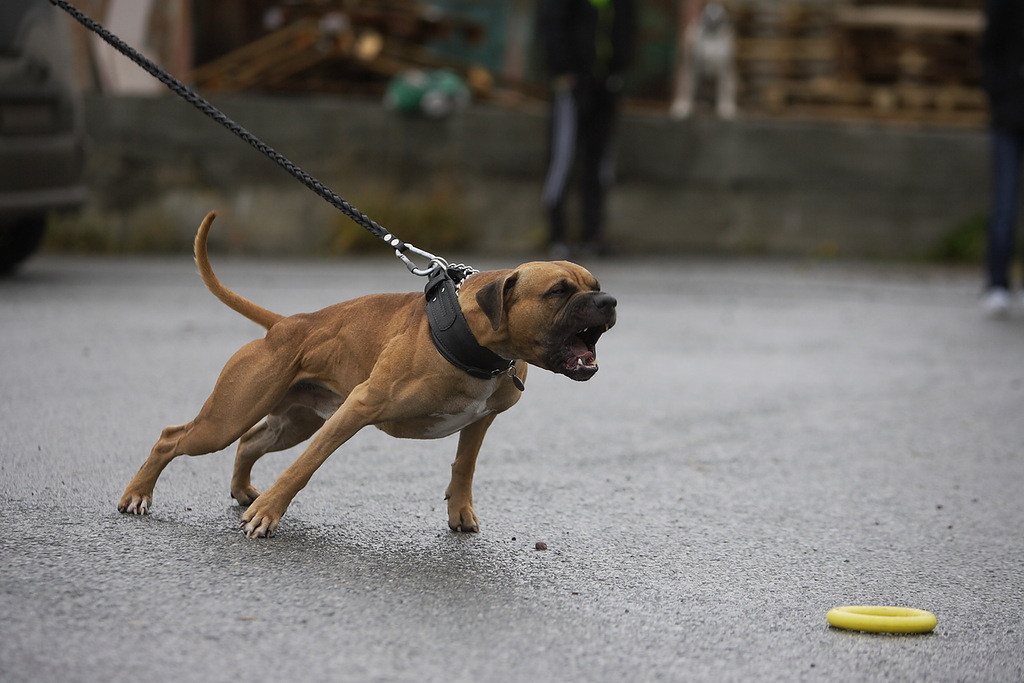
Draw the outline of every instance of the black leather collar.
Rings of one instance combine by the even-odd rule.
[[[523,382],[515,375],[515,360],[506,359],[480,345],[471,331],[459,305],[457,286],[467,275],[461,271],[439,267],[429,278],[425,289],[426,309],[432,340],[438,352],[454,366],[476,378],[489,379],[503,373],[509,374],[518,389],[523,390]]]

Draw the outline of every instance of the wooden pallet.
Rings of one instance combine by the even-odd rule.
[[[980,71],[975,54],[983,21],[975,0],[946,0],[941,7],[912,6],[912,0],[888,0],[883,4],[842,4],[823,13],[820,5],[809,11],[789,3],[741,11],[738,22],[737,63],[741,79],[741,107],[748,112],[762,111],[774,116],[804,115],[891,121],[946,122],[971,125],[984,121],[987,102],[979,86]]]
[[[245,90],[253,87],[276,84],[326,59],[352,54],[354,40],[347,36],[345,40],[323,35],[316,20],[304,19],[273,32],[262,38],[193,70],[190,80],[199,87],[227,91]]]
[[[779,3],[741,7],[734,12],[734,23],[736,30],[736,64],[741,86],[740,100],[745,107],[759,107],[766,86],[777,80],[797,80],[814,78],[834,74],[836,59],[835,46],[831,31],[832,11],[792,1]]]
[[[837,10],[836,23],[839,51],[838,74],[841,79],[873,83],[912,83],[920,85],[955,85],[974,88],[980,81],[980,69],[976,55],[983,19],[980,11],[974,10],[875,5],[859,7],[841,7]]]
[[[846,0],[845,4],[855,6],[877,6],[881,4],[892,6],[912,7],[916,8],[925,7],[934,9],[982,10],[985,0]]]
[[[830,79],[809,82],[779,81],[769,87],[765,97],[766,111],[775,114],[798,111],[833,116],[871,118],[882,120],[937,122],[947,121],[966,125],[981,124],[985,119],[986,96],[979,89],[959,86],[877,85],[836,81]]]
[[[371,80],[373,90],[381,90],[386,79],[413,68],[449,68],[461,74],[477,97],[487,97],[493,88],[493,79],[486,69],[438,58],[424,47],[428,40],[458,31],[471,40],[477,38],[482,29],[474,23],[460,20],[430,18],[417,11],[389,6],[359,6],[342,13],[318,10],[295,14],[290,23],[193,70],[190,80],[200,88],[233,91],[256,89],[334,92],[364,89]]]
[[[836,58],[834,41],[828,38],[755,37],[738,39],[736,59],[741,65],[762,62],[777,64],[787,64],[811,62],[834,62]]]
[[[978,35],[983,27],[983,18],[980,11],[967,9],[947,9],[928,7],[892,5],[849,6],[839,6],[836,11],[835,19],[838,27],[848,29],[889,30],[906,34],[936,33]]]

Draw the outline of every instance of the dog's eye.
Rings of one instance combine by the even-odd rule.
[[[547,296],[554,297],[564,297],[572,294],[575,290],[569,283],[562,281],[553,286],[546,294]]]

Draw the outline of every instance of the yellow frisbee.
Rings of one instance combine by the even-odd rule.
[[[937,618],[933,613],[920,609],[885,606],[840,606],[828,611],[826,618],[832,626],[843,629],[883,633],[924,633],[932,631],[937,623]]]

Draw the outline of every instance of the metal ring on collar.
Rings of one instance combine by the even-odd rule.
[[[396,250],[396,256],[404,262],[411,273],[418,276],[429,276],[440,269],[447,270],[448,264],[444,259],[405,242],[405,251],[411,252],[416,255],[429,260],[429,264],[424,268],[420,268],[400,250]]]
[[[826,618],[833,627],[850,630],[884,633],[924,633],[932,631],[937,623],[937,617],[932,613],[921,609],[886,606],[840,606],[828,611]]]

